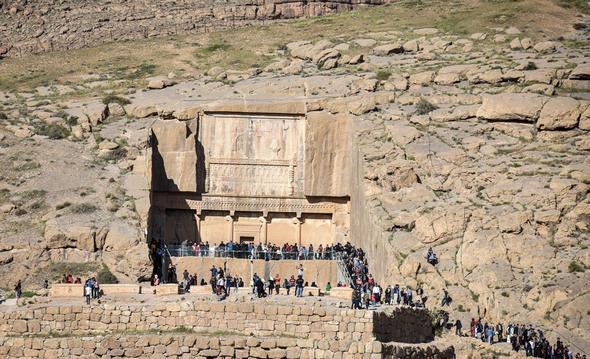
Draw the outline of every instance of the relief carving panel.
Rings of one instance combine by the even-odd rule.
[[[203,145],[207,175],[205,192],[209,194],[242,197],[301,197],[303,193],[305,142],[305,122],[303,117],[290,116],[225,114],[208,114],[201,119],[200,140]]]

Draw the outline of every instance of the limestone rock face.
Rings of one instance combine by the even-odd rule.
[[[305,181],[304,185],[305,195],[310,196],[318,195],[323,196],[346,196],[350,194],[349,181],[351,170],[351,120],[348,115],[339,114],[335,115],[324,112],[311,112],[307,114],[305,159]]]
[[[161,120],[156,122],[152,128],[152,146],[153,150],[151,163],[152,169],[152,187],[154,190],[169,191],[196,191],[197,187],[196,179],[197,175],[196,171],[197,155],[196,140],[193,133],[186,123],[174,120],[166,121]]]
[[[56,249],[75,248],[91,252],[102,249],[102,244],[104,243],[105,231],[98,231],[89,224],[82,222],[73,222],[63,218],[58,218],[47,221],[44,234],[46,248],[51,249]]]
[[[571,129],[577,126],[580,115],[579,102],[573,98],[565,97],[550,98],[541,111],[539,119],[537,122],[537,128],[546,130]]]
[[[133,226],[127,223],[120,221],[115,221],[111,226],[104,243],[104,250],[108,252],[120,252],[128,249],[132,247],[138,243],[141,239],[139,231]]]
[[[488,120],[509,121],[518,121],[535,122],[538,118],[544,103],[544,98],[536,94],[526,93],[505,93],[501,94],[484,96],[482,105],[477,112],[477,117]]]

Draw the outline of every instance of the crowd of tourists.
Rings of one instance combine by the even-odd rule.
[[[552,359],[585,359],[586,356],[578,353],[574,355],[570,348],[563,343],[559,337],[553,346],[546,338],[542,329],[534,328],[530,323],[528,326],[524,324],[513,324],[509,323],[505,328],[501,322],[495,325],[471,318],[469,336],[490,344],[499,343],[504,341],[511,344],[513,350],[517,352],[524,351],[525,355],[529,357]],[[458,319],[455,324],[457,335],[462,335],[461,330],[462,324]]]
[[[207,242],[203,243],[193,243],[190,247],[186,245],[182,245],[172,248],[175,253],[172,255],[182,256],[223,257],[249,259],[278,260],[284,259],[301,260],[306,260],[335,259],[336,246],[320,245],[316,248],[311,244],[308,246],[299,246],[296,244],[287,243],[281,246],[270,244],[266,245],[262,244],[255,244],[250,242],[238,243],[231,241],[227,243],[222,242],[217,245],[211,245]]]

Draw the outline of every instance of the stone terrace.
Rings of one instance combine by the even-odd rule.
[[[390,357],[451,358],[454,353],[453,348],[432,342],[434,338],[429,315],[424,311],[401,307],[394,310],[358,311],[343,308],[335,302],[327,302],[309,298],[298,300],[280,301],[267,299],[258,301],[212,302],[207,298],[187,299],[183,298],[179,301],[151,303],[110,303],[93,306],[74,305],[70,302],[46,304],[30,308],[17,308],[0,312],[0,356],[6,355],[10,358],[25,357],[139,357],[147,355],[161,357],[238,357],[281,358],[350,357],[355,358]],[[388,331],[391,342],[383,343],[376,336]]]

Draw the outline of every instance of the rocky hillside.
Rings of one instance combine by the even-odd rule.
[[[223,2],[208,0],[129,1],[124,0],[108,1],[62,1],[48,0],[38,1],[21,0],[0,2],[0,36],[5,39],[0,46],[0,57],[18,57],[34,53],[82,48],[96,45],[107,42],[150,38],[198,32],[208,32],[221,29],[262,23],[266,21],[323,15],[352,9],[362,6],[380,5],[392,1],[384,0],[289,1],[283,0],[257,1],[232,0]]]
[[[389,28],[378,12],[367,10],[321,19],[330,33],[352,19],[371,20],[380,31],[348,32],[311,39],[294,37],[265,52],[265,65],[232,64],[238,44],[220,46],[219,38],[198,38],[206,46],[217,46],[199,61],[208,68],[187,76],[172,62],[156,66],[143,65],[102,76],[72,61],[71,74],[43,86],[16,89],[7,86],[1,94],[0,157],[0,273],[10,286],[19,278],[30,288],[66,270],[95,271],[104,264],[122,280],[134,281],[150,272],[142,235],[147,221],[146,140],[148,127],[160,116],[177,122],[193,118],[205,104],[222,99],[239,101],[292,98],[305,102],[308,111],[343,114],[353,117],[355,142],[352,211],[354,242],[369,252],[371,269],[385,284],[424,285],[429,307],[438,305],[443,287],[453,296],[451,316],[466,321],[485,310],[486,320],[532,324],[544,328],[552,338],[559,336],[579,350],[590,351],[590,294],[587,287],[590,270],[590,135],[590,52],[587,16],[579,14],[569,23],[555,20],[572,12],[541,0],[542,8],[554,11],[541,19],[547,33],[523,20],[527,12],[464,32],[446,29],[441,18],[430,19],[437,27],[409,26]],[[28,81],[35,76],[9,61],[1,66]],[[427,264],[423,256],[431,246],[441,259],[436,268]],[[271,27],[261,46],[280,40],[270,33],[284,34],[284,27]],[[514,3],[498,1],[496,7],[506,6],[502,13],[485,13],[499,20]],[[321,26],[309,20],[289,24],[298,28]],[[249,34],[231,33],[247,44]],[[45,63],[37,63],[35,69],[49,73]],[[406,11],[408,4],[387,11]],[[220,60],[213,66],[209,57]]]

